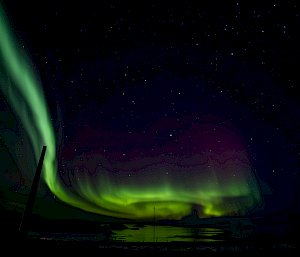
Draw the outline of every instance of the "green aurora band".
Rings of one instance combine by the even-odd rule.
[[[13,34],[9,29],[7,19],[1,5],[0,6],[0,33],[1,37],[0,42],[0,86],[1,90],[20,120],[31,141],[35,155],[36,163],[39,158],[42,146],[47,144],[47,152],[44,161],[44,165],[43,176],[44,180],[50,189],[54,194],[65,202],[69,202],[75,206],[80,207],[80,202],[74,198],[71,194],[65,191],[57,175],[56,152],[55,136],[45,99],[40,82],[32,67],[33,66],[23,49],[19,46]]]
[[[79,180],[73,181],[72,186],[68,189],[58,175],[56,158],[56,139],[47,105],[40,82],[31,62],[9,28],[2,6],[0,5],[0,86],[1,90],[22,124],[31,142],[35,155],[36,163],[43,145],[48,146],[44,162],[43,179],[53,194],[63,201],[75,207],[91,212],[114,217],[134,219],[152,219],[154,205],[157,219],[169,218],[174,219],[179,219],[191,212],[193,206],[198,205],[202,207],[201,217],[229,215],[236,213],[242,214],[259,205],[261,201],[258,184],[252,174],[248,164],[241,165],[244,170],[242,178],[229,180],[220,187],[216,177],[210,177],[194,184],[187,188],[174,181],[162,180],[151,185],[127,183],[116,183],[109,175],[105,176],[106,170],[99,175],[95,184],[95,178],[83,177]],[[177,167],[169,167],[170,172]],[[198,171],[193,169],[192,174]],[[153,167],[159,169],[164,167]]]

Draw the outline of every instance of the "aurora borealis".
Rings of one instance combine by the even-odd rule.
[[[157,133],[163,133],[176,126],[176,120],[169,119],[161,120],[148,131],[148,135],[140,134],[127,135],[119,132],[112,133],[98,129],[93,131],[80,131],[80,135],[76,135],[77,142],[82,149],[89,145],[89,152],[82,152],[78,149],[75,155],[70,151],[66,150],[65,157],[69,160],[66,164],[66,168],[73,171],[66,180],[73,187],[75,186],[82,197],[91,200],[94,204],[117,212],[121,210],[124,217],[143,218],[152,219],[154,206],[157,218],[169,218],[178,219],[189,214],[192,208],[197,208],[202,217],[240,214],[244,214],[250,209],[260,204],[260,194],[256,179],[252,173],[251,166],[245,149],[237,136],[229,128],[219,125],[216,117],[203,117],[199,125],[195,125],[183,132],[173,140],[173,135],[168,135],[171,139],[161,144],[155,135]],[[188,123],[191,118],[187,118],[184,122]],[[115,142],[110,139],[115,137]],[[99,142],[101,142],[101,146],[99,150]],[[125,148],[127,153],[121,150]]]
[[[208,44],[196,42],[189,47],[179,41],[167,48],[168,40],[164,39],[150,46],[143,41],[137,46],[129,48],[114,45],[119,40],[118,34],[108,42],[101,45],[106,39],[97,34],[97,29],[90,25],[95,30],[85,39],[80,39],[77,48],[71,44],[59,42],[51,26],[43,28],[53,36],[48,46],[38,35],[28,41],[34,42],[29,51],[21,42],[25,40],[14,29],[14,15],[8,22],[4,9],[0,4],[0,78],[1,94],[17,118],[18,125],[28,138],[28,145],[21,158],[32,158],[31,162],[36,163],[43,145],[48,145],[44,163],[43,182],[51,193],[62,202],[85,211],[112,217],[139,220],[153,220],[154,212],[156,219],[181,219],[196,209],[200,218],[226,216],[247,215],[264,208],[264,193],[269,195],[274,182],[273,171],[282,169],[271,166],[280,159],[267,155],[280,146],[290,139],[283,135],[276,136],[270,147],[267,142],[279,130],[274,118],[261,118],[251,98],[255,94],[265,97],[259,90],[270,93],[270,80],[236,57],[232,50],[225,59],[226,47],[216,51]],[[14,153],[15,145],[9,137],[8,129],[2,129],[1,137],[7,149]],[[295,168],[294,161],[290,161],[290,174],[284,178],[290,181]],[[87,33],[78,22],[73,27],[79,26],[80,35]],[[33,172],[20,167],[26,178]],[[67,23],[71,35],[73,26]],[[18,164],[18,154],[12,154]],[[280,97],[274,94],[269,99]],[[44,54],[31,54],[40,51]],[[58,30],[59,25],[52,25]]]
[[[18,116],[30,140],[37,162],[41,150],[40,145],[48,145],[48,151],[44,163],[44,171],[43,176],[50,189],[60,195],[60,189],[59,182],[55,173],[56,167],[56,145],[55,138],[48,110],[39,80],[30,61],[25,53],[18,44],[10,30],[1,5],[0,22],[0,31],[2,36],[0,45],[1,53],[1,89],[15,112]]]
[[[230,141],[225,143],[228,149],[224,149],[220,146],[211,147],[215,136],[209,132],[217,130],[213,126],[205,124],[201,126],[189,129],[194,131],[196,140],[187,140],[188,135],[182,135],[182,145],[186,144],[191,149],[195,148],[194,153],[180,152],[176,158],[164,157],[164,148],[155,157],[146,153],[144,157],[137,160],[109,163],[117,171],[118,175],[111,174],[108,167],[97,170],[97,175],[91,179],[86,177],[88,174],[76,175],[78,180],[71,182],[71,190],[65,188],[57,175],[56,160],[56,142],[46,102],[43,95],[41,87],[30,63],[25,54],[21,52],[9,31],[5,17],[1,13],[1,35],[4,35],[1,41],[1,54],[3,66],[1,74],[1,88],[20,119],[31,140],[36,157],[38,159],[41,144],[47,145],[49,150],[45,159],[44,170],[44,179],[50,190],[61,200],[85,210],[111,216],[130,218],[152,218],[155,205],[157,218],[169,218],[178,219],[190,213],[193,205],[199,205],[203,216],[217,216],[237,213],[244,213],[245,209],[252,208],[260,202],[260,197],[255,179],[251,173],[251,165],[243,148],[235,137],[226,131],[216,132],[219,142]],[[106,163],[105,156],[98,155],[94,158],[102,158]],[[129,174],[131,170],[135,170],[133,175]],[[164,147],[177,147],[168,145]]]

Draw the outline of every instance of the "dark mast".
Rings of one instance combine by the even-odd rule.
[[[32,212],[38,188],[41,173],[46,150],[46,146],[43,146],[41,154],[32,184],[31,188],[25,208],[22,219],[19,229],[20,234],[25,238],[27,237],[28,233],[28,229],[30,224]]]

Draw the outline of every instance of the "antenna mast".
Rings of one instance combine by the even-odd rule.
[[[33,207],[37,192],[41,173],[44,159],[46,150],[46,146],[43,146],[41,154],[32,184],[31,188],[25,208],[22,219],[19,229],[19,231],[21,235],[24,239],[27,238],[28,234],[28,230],[31,219]]]

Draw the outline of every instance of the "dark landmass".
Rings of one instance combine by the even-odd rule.
[[[37,215],[33,215],[28,237],[24,237],[20,236],[18,229],[21,218],[21,213],[10,211],[5,211],[1,209],[1,245],[12,254],[33,254],[43,252],[50,254],[81,254],[93,253],[103,256],[196,256],[202,255],[203,256],[266,256],[273,255],[296,256],[299,250],[298,243],[298,233],[300,226],[299,221],[300,215],[295,213],[285,214],[276,214],[263,217],[229,217],[205,219],[200,219],[197,224],[183,224],[183,221],[166,221],[156,222],[157,226],[164,225],[172,226],[217,227],[221,227],[227,232],[223,234],[221,240],[212,242],[198,241],[184,242],[177,241],[165,242],[127,242],[113,241],[110,236],[117,230],[122,230],[127,228],[126,224],[116,222],[110,223],[73,219],[75,220],[56,220],[46,219]],[[134,225],[132,229],[140,229],[147,225],[146,223],[132,222]],[[60,235],[58,238],[53,235]]]

